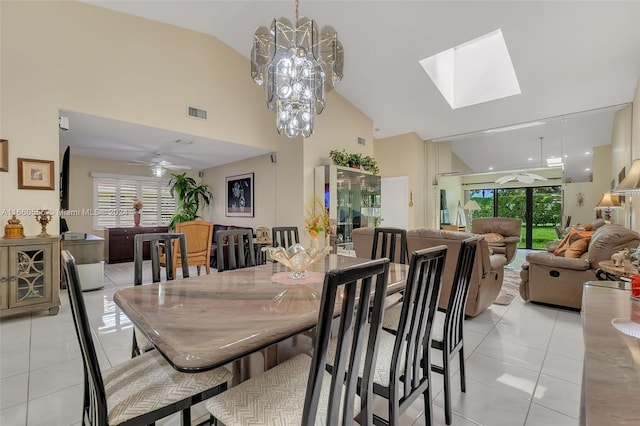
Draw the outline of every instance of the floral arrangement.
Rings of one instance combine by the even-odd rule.
[[[139,211],[143,208],[143,204],[142,201],[141,201],[136,198],[132,200],[132,205],[134,209],[137,213]]]
[[[328,232],[329,228],[329,211],[321,200],[316,196],[315,196],[310,208],[306,207],[305,227],[312,237],[317,237],[320,232]]]

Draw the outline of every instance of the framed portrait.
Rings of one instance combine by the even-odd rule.
[[[2,139],[0,139],[0,172],[8,172],[8,140]]]
[[[225,215],[232,217],[254,217],[254,172],[241,175],[226,177],[226,200]]]
[[[18,189],[54,190],[55,181],[54,176],[54,161],[18,158]]]

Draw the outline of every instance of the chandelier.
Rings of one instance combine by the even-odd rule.
[[[279,134],[283,131],[290,137],[302,136],[309,137],[313,132],[314,115],[322,113],[325,103],[325,93],[331,91],[335,83],[343,78],[343,48],[337,38],[337,34],[332,27],[326,26],[319,32],[315,21],[298,15],[299,1],[295,0],[295,25],[285,18],[274,19],[270,28],[260,27],[256,29],[251,54],[251,75],[256,83],[265,86],[267,106],[276,113],[276,127]]]

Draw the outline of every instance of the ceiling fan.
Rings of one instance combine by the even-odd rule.
[[[494,182],[499,184],[503,184],[512,181],[517,181],[521,183],[532,183],[537,180],[545,181],[549,180],[545,177],[541,176],[537,174],[525,172],[516,172],[511,174],[503,176],[495,180]],[[542,149],[543,141],[544,137],[539,137],[540,141],[540,162],[542,168]]]
[[[188,170],[192,168],[186,165],[178,165],[171,163],[171,162],[160,157],[161,153],[156,151],[156,156],[149,161],[145,161],[135,160],[128,164],[137,165],[145,165],[149,166],[154,176],[161,177],[165,174],[166,170]]]
[[[536,174],[530,173],[526,173],[516,173],[504,176],[497,179],[494,183],[503,184],[512,181],[517,181],[523,183],[532,183],[536,180],[541,180],[545,181],[549,179],[542,176]]]

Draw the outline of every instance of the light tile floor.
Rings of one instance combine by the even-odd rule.
[[[578,425],[583,350],[581,322],[579,313],[525,303],[518,297],[508,306],[493,305],[478,317],[465,321],[465,349],[467,380],[466,392],[461,394],[457,366],[452,378],[453,425],[462,426],[480,425],[493,426],[552,426]],[[59,315],[49,317],[45,311],[25,316],[4,318],[0,322],[0,426],[34,425],[79,425],[82,394],[82,364],[65,291],[61,291],[62,306]],[[105,288],[84,294],[95,335],[100,364],[105,368],[129,359],[132,327],[127,317],[121,313],[112,301],[113,291],[131,282],[132,264],[108,265],[105,270]],[[434,420],[436,425],[444,425],[442,377],[433,373]],[[417,401],[402,419],[402,425],[424,425],[422,401]],[[199,405],[193,412],[194,423],[204,421],[207,411]],[[157,424],[179,425],[179,416],[173,416]],[[518,268],[526,254],[521,250],[512,267]]]

